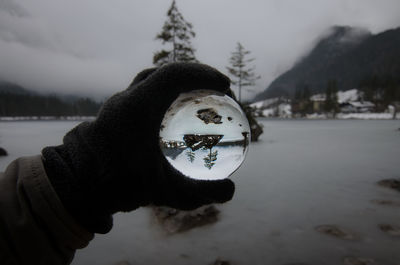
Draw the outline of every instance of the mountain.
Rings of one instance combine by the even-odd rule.
[[[34,92],[16,84],[5,81],[0,81],[0,117],[5,116],[95,116],[102,105],[90,99],[73,96],[64,97],[53,95],[44,95]]]
[[[34,94],[34,92],[30,91],[29,91],[23,87],[14,83],[13,83],[6,81],[0,80],[0,93],[5,93],[20,94],[18,95],[25,94]]]
[[[289,70],[281,75],[270,84],[265,91],[256,96],[253,102],[269,98],[281,96],[293,97],[297,88],[301,88],[308,86],[311,94],[325,92],[328,80],[336,80],[339,89],[344,91],[358,87],[359,83],[363,80],[374,75],[379,76],[389,76],[400,77],[400,28],[390,30],[374,35],[367,31],[359,28],[346,27],[342,26],[336,26],[331,28],[329,34],[320,39],[308,55],[304,57]]]

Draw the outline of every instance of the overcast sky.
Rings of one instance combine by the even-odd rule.
[[[172,2],[168,0],[0,0],[0,79],[11,81],[39,91],[73,94],[79,93],[99,98],[109,95],[127,87],[137,72],[152,66],[152,56],[155,51],[162,48],[162,44],[154,39],[166,19],[166,11]],[[216,0],[177,0],[178,8],[187,20],[193,24],[196,35],[193,44],[197,50],[196,55],[201,62],[211,65],[225,73],[230,54],[234,49],[237,41],[241,42],[244,47],[252,52],[257,73],[262,76],[250,96],[265,89],[272,80],[291,67],[298,58],[308,52],[315,42],[331,25],[348,25],[366,28],[375,33],[400,26],[400,0]]]

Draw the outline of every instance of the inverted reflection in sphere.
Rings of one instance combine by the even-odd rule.
[[[197,90],[187,93],[183,93],[175,100],[166,113],[162,122],[160,130],[160,146],[162,151],[166,158],[172,166],[188,177],[195,179],[206,180],[215,180],[227,178],[241,165],[244,160],[247,153],[250,139],[250,127],[245,115],[238,104],[231,98],[227,95],[210,90]]]

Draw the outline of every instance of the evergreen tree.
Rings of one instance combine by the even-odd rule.
[[[328,112],[332,110],[332,94],[332,90],[331,81],[329,81],[327,85],[325,96],[324,108],[326,112]]]
[[[308,102],[310,101],[311,93],[310,88],[306,83],[303,87],[301,95],[302,100]]]
[[[238,41],[237,46],[235,51],[231,53],[230,61],[230,66],[226,67],[229,73],[233,77],[232,84],[238,88],[238,98],[241,103],[241,89],[247,87],[255,85],[255,81],[261,77],[257,76],[254,71],[256,67],[248,67],[249,63],[255,60],[254,58],[247,58],[251,51],[246,50]]]
[[[191,42],[191,38],[195,37],[195,32],[191,29],[193,28],[192,24],[186,21],[183,16],[179,11],[176,4],[175,0],[173,1],[167,13],[167,20],[164,24],[161,32],[157,34],[156,39],[162,41],[162,44],[170,43],[173,47],[169,50],[165,50],[157,51],[154,55],[153,60],[153,64],[157,66],[161,66],[168,63],[175,62],[197,62],[194,54],[195,50],[192,46]]]
[[[194,162],[195,158],[195,152],[193,152],[190,148],[186,153],[187,156],[189,161],[192,163]]]
[[[338,99],[337,94],[338,90],[337,88],[337,84],[336,80],[329,80],[327,86],[326,91],[326,95],[324,104],[324,108],[326,112],[333,112],[333,115],[336,116],[336,112],[337,114],[339,108],[338,103]]]
[[[204,162],[204,166],[211,170],[211,168],[215,165],[215,161],[217,160],[218,151],[217,150],[213,152],[212,153],[212,148],[209,148],[209,154],[205,157],[203,159],[205,163]]]
[[[332,106],[333,113],[333,117],[336,117],[336,115],[339,111],[338,94],[337,82],[338,81],[334,80],[332,82],[332,87],[331,91],[332,91],[331,99],[333,107]]]

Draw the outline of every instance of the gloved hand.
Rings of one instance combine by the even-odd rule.
[[[130,211],[149,204],[164,206],[185,210],[191,210],[203,205],[216,202],[221,203],[231,199],[234,192],[234,183],[228,179],[215,181],[195,180],[186,177],[172,167],[165,158],[159,147],[159,130],[165,112],[180,93],[200,89],[216,90],[232,96],[229,79],[218,71],[206,65],[187,63],[175,63],[156,69],[149,69],[139,73],[130,86],[125,90],[116,94],[105,103],[95,121],[81,123],[64,136],[63,145],[43,148],[42,153],[45,169],[55,190],[66,208],[76,220],[91,232],[107,233],[112,228],[112,214],[121,211]]]

